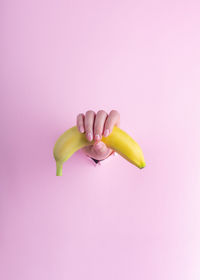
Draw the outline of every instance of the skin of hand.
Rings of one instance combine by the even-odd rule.
[[[120,122],[120,115],[118,111],[116,110],[112,110],[108,115],[104,110],[100,110],[96,113],[92,110],[90,110],[85,113],[85,115],[82,113],[78,114],[76,121],[76,126],[77,124],[78,129],[81,133],[85,133],[86,138],[91,142],[94,139],[95,143],[90,145],[83,148],[82,149],[84,153],[88,156],[93,158],[97,160],[103,160],[105,159],[114,152],[113,150],[109,148],[101,141],[102,135],[106,137],[111,133],[114,126],[118,126],[119,128]]]

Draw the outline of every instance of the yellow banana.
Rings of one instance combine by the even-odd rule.
[[[146,166],[144,158],[143,153],[140,147],[132,138],[132,137],[120,128],[116,126],[114,126],[111,133],[106,137],[102,136],[101,141],[105,143],[107,147],[111,148],[119,154],[128,161],[134,165],[141,169]],[[63,163],[69,159],[76,151],[84,147],[89,145],[93,145],[95,141],[88,141],[84,133],[79,132],[77,126],[74,126],[64,132],[57,140],[54,147],[53,152],[54,157],[56,161],[56,176],[62,176],[62,169]]]

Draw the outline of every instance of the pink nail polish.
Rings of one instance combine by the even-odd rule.
[[[100,138],[99,134],[96,134],[95,136],[95,140],[98,140],[96,141],[100,140]]]
[[[106,129],[104,135],[106,138],[109,134],[109,129]]]
[[[80,128],[80,132],[83,133],[84,131],[84,129],[82,125]]]
[[[88,134],[88,140],[91,141],[92,141],[93,137],[92,138],[92,133],[88,133],[87,136]]]

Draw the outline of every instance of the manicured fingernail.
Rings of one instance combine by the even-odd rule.
[[[91,141],[92,141],[93,137],[92,138],[92,133],[89,132],[87,135],[88,136],[88,140]]]
[[[84,130],[83,126],[80,126],[80,132],[83,133],[84,131]]]
[[[109,134],[109,129],[106,129],[104,133],[104,135],[106,138]]]
[[[96,134],[95,136],[95,140],[100,140],[100,138],[99,134]]]

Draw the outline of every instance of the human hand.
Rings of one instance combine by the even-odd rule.
[[[109,115],[103,110],[99,110],[96,115],[95,111],[91,110],[87,111],[85,115],[82,113],[78,114],[76,122],[77,122],[77,125],[78,129],[81,133],[85,133],[86,135],[87,140],[91,142],[94,139],[95,143],[82,148],[83,152],[88,156],[93,158],[97,160],[103,160],[105,159],[114,152],[113,150],[107,147],[105,143],[101,141],[102,135],[106,137],[111,133],[113,128],[115,125],[119,127],[120,123],[120,115],[118,111],[116,110],[112,110],[109,114]]]

